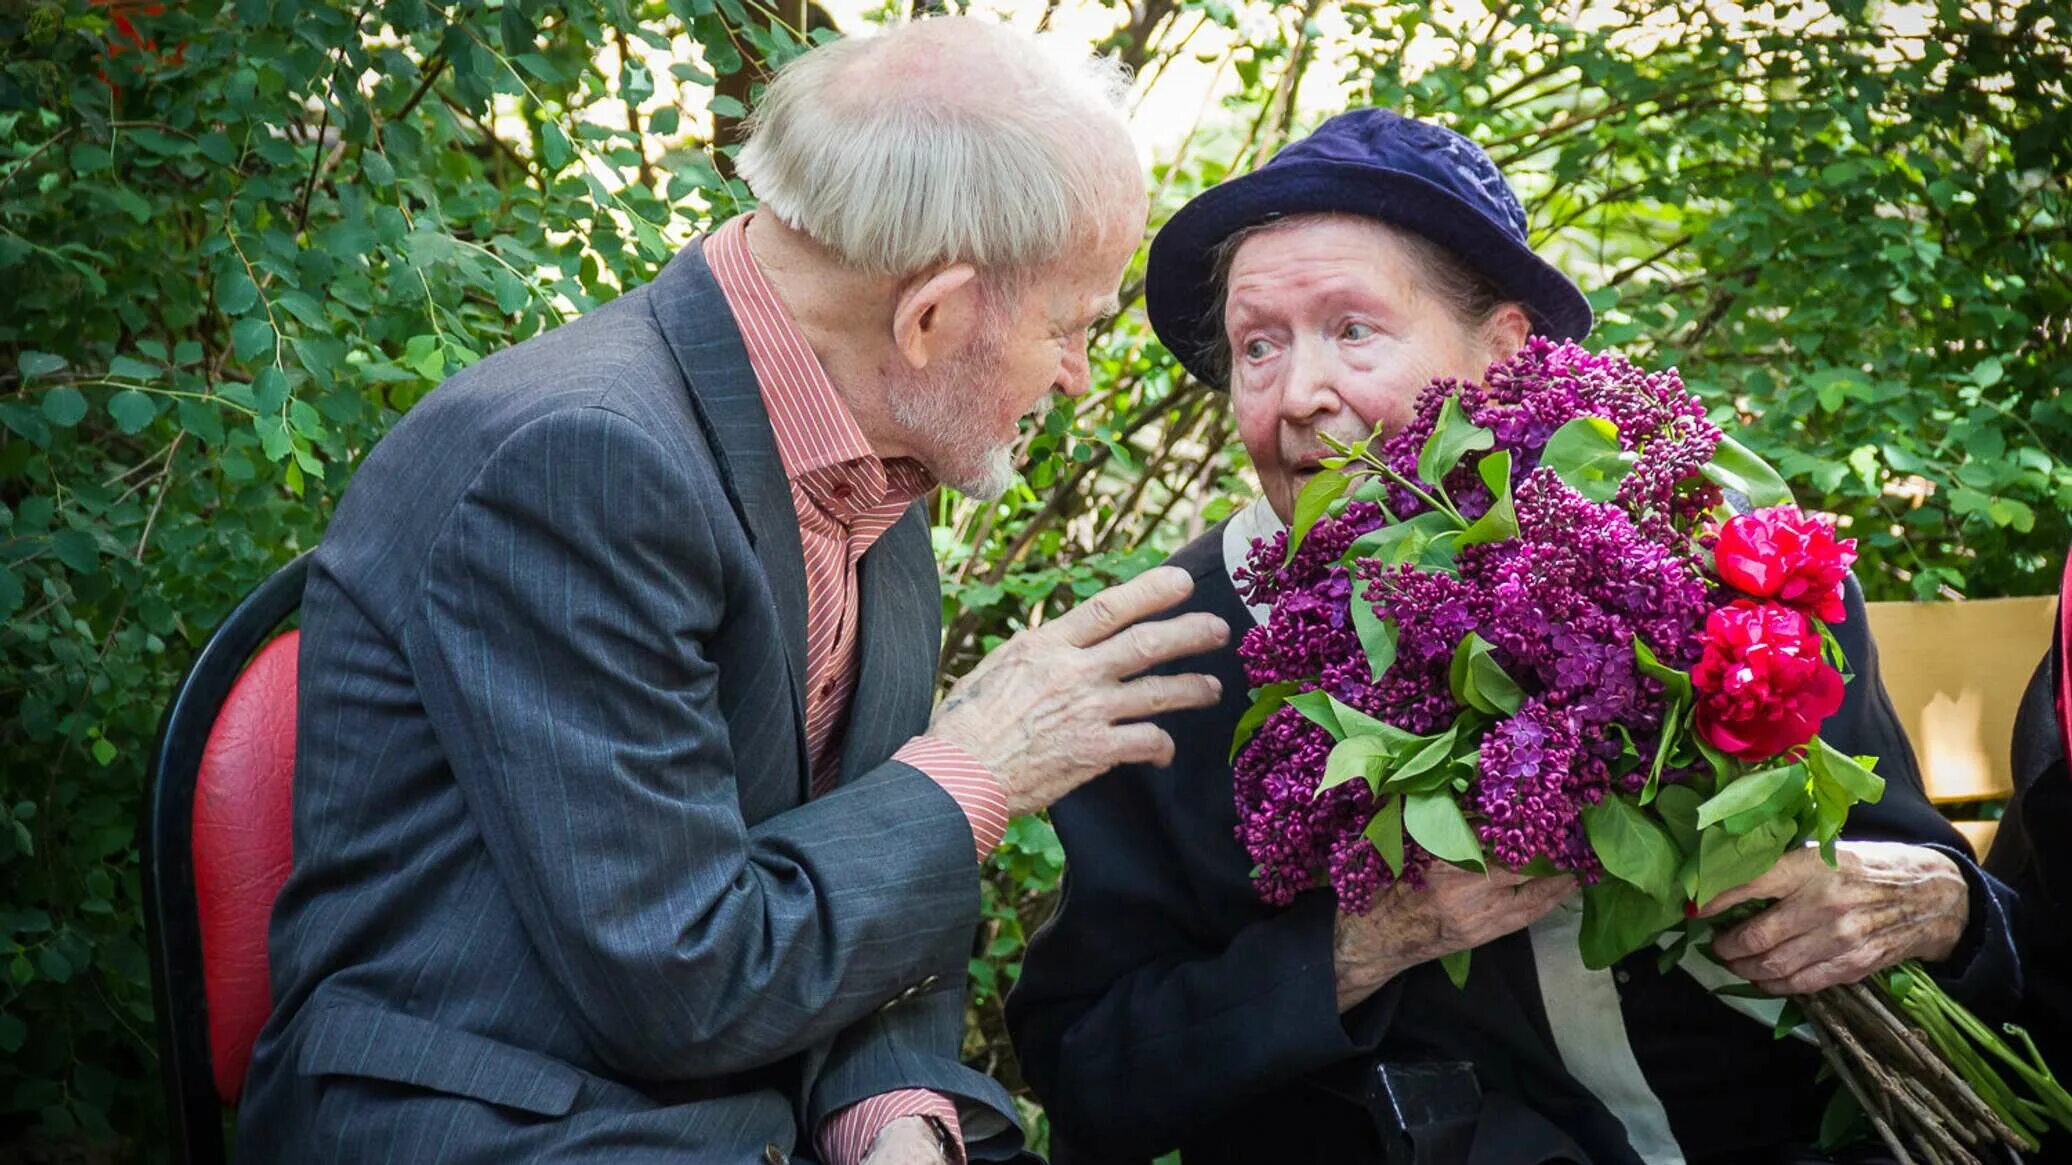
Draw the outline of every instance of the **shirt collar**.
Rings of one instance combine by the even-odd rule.
[[[936,484],[918,463],[898,459],[889,466],[876,456],[791,313],[757,265],[747,245],[746,226],[753,212],[729,220],[704,240],[704,255],[735,317],[770,419],[778,451],[788,479],[807,488],[820,503],[835,511],[860,511],[888,501],[911,502]]]

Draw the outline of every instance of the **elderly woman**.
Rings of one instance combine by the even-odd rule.
[[[1818,1053],[1708,989],[1724,978],[1696,961],[1663,969],[1651,952],[1593,973],[1577,957],[1571,881],[1435,869],[1426,888],[1387,891],[1364,917],[1340,913],[1328,891],[1311,891],[1283,910],[1259,902],[1236,831],[1228,743],[1248,701],[1241,663],[1233,649],[1187,665],[1219,676],[1221,705],[1162,718],[1179,749],[1171,764],[1123,766],[1085,786],[1052,809],[1069,860],[1059,913],[1035,939],[1007,1012],[1025,1074],[1050,1112],[1057,1162],[1144,1162],[1176,1147],[1187,1164],[1404,1161],[1404,1128],[1473,1162],[1793,1162],[1809,1160],[1826,1089],[1814,1087]],[[1421,388],[1435,376],[1475,378],[1535,333],[1562,339],[1587,335],[1591,311],[1574,285],[1529,249],[1521,205],[1488,156],[1459,134],[1377,109],[1338,116],[1252,173],[1209,190],[1178,213],[1153,243],[1147,277],[1148,312],[1160,336],[1191,372],[1227,390],[1265,497],[1173,556],[1196,580],[1192,606],[1252,625],[1230,577],[1253,539],[1280,529],[1330,437],[1347,440],[1405,423]],[[1806,852],[1728,897],[1776,900],[1715,944],[1734,972],[1777,995],[1818,989],[1912,957],[1924,960],[1961,998],[1991,1013],[2011,1006],[2019,976],[1998,887],[1923,798],[1917,769],[1881,684],[1855,582],[1839,635],[1857,680],[1822,734],[1847,752],[1878,755],[1889,786],[1883,802],[1856,812],[1835,869]],[[1434,960],[1477,947],[1466,989],[1454,989]],[[1397,1109],[1462,1103],[1465,1118],[1452,1128]]]

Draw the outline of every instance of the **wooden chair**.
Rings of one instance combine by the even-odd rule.
[[[1869,622],[1878,650],[1881,675],[1919,759],[1929,800],[1939,805],[2006,801],[2015,792],[2009,745],[2022,695],[2053,633],[2058,598],[2047,595],[1957,602],[1878,602],[1868,604]],[[1983,858],[1999,825],[1997,820],[1969,818],[1954,821]]]

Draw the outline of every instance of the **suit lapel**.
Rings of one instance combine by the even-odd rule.
[[[806,673],[806,582],[797,515],[761,392],[729,305],[702,256],[702,238],[681,249],[650,286],[651,306],[663,335],[690,385],[692,403],[730,493],[729,500],[747,530],[772,593],[782,634],[797,744],[801,800],[809,794],[810,768],[806,755],[804,688]]]
[[[941,607],[940,592],[923,504],[917,504],[873,545],[859,563],[858,658],[857,682],[847,715],[839,780],[844,782],[884,761],[908,738],[924,729],[933,699],[934,664],[939,650]]]

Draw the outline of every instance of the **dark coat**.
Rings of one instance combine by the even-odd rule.
[[[1413,969],[1341,1018],[1336,1009],[1331,950],[1334,903],[1327,891],[1312,891],[1284,910],[1262,904],[1249,881],[1250,860],[1237,840],[1228,746],[1250,699],[1235,650],[1177,665],[1218,675],[1225,695],[1217,707],[1165,717],[1178,751],[1170,766],[1123,766],[1080,788],[1051,811],[1068,858],[1059,911],[1034,939],[1007,1013],[1024,1072],[1051,1116],[1057,1165],[1142,1162],[1178,1147],[1186,1164],[1378,1161],[1379,1145],[1368,1113],[1341,1098],[1341,1081],[1377,1060],[1472,1060],[1487,1098],[1477,1159],[1509,1164],[1549,1160],[1634,1161],[1622,1124],[1568,1075],[1552,1042],[1527,935],[1518,933],[1475,951],[1466,990],[1456,991],[1433,963]],[[1658,973],[1655,954],[1641,952],[1616,967],[1620,1003],[1641,1069],[1692,1160],[1763,1162],[1812,1137],[1826,1089],[1812,1085],[1818,1053],[1728,1008],[1683,972]],[[1843,708],[1822,730],[1843,751],[1878,756],[1888,789],[1881,803],[1854,811],[1847,836],[1928,843],[1956,858],[1972,887],[1969,930],[1948,963],[1936,969],[1957,994],[1991,1015],[2013,1008],[2020,979],[1998,884],[1979,871],[1962,839],[1925,800],[1916,763],[1880,681],[1858,589],[1850,583],[1847,621],[1835,629],[1856,674]],[[1253,623],[1225,574],[1219,527],[1173,556],[1197,581],[1189,607],[1221,614],[1238,630]]]

